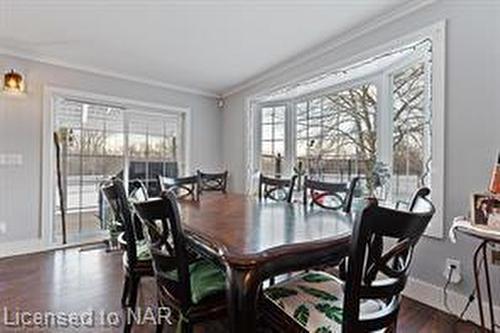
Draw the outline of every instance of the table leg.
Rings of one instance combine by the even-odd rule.
[[[251,269],[244,269],[232,267],[227,267],[227,281],[228,286],[227,290],[228,302],[228,312],[231,332],[236,333],[252,333],[256,332],[257,303],[257,295],[260,283],[257,277],[256,271]]]
[[[495,324],[493,308],[492,300],[491,287],[489,273],[489,264],[487,258],[487,246],[483,246],[483,254],[484,266],[486,285],[488,297],[488,303],[490,316],[491,328],[491,332],[495,333]]]
[[[481,326],[482,331],[485,332],[486,330],[485,326],[484,315],[482,305],[482,299],[480,285],[479,276],[480,278],[480,270],[479,255],[486,244],[486,241],[484,241],[476,248],[473,259],[474,271],[475,284],[477,295],[477,296]]]

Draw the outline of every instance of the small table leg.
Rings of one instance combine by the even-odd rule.
[[[480,262],[480,254],[482,254],[482,258],[484,266],[485,274],[486,285],[488,300],[488,304],[491,326],[491,332],[495,333],[495,322],[493,308],[490,279],[489,274],[489,266],[487,256],[487,247],[488,241],[483,241],[475,250],[473,262],[474,266],[474,271],[475,285],[477,293],[477,298],[482,331],[487,332],[486,328],[485,323],[484,313],[482,303],[482,297],[480,283],[480,269],[481,271]]]
[[[227,281],[228,286],[227,290],[228,302],[228,312],[231,332],[236,333],[252,333],[256,332],[257,302],[257,295],[260,283],[254,270],[250,269],[244,269],[232,267],[227,267]]]
[[[489,264],[487,258],[487,243],[483,248],[483,255],[484,265],[486,284],[487,291],[488,297],[488,303],[490,316],[491,328],[491,332],[494,333],[495,331],[495,324],[493,308],[492,300],[491,287],[489,273]]]
[[[480,275],[480,269],[479,254],[481,253],[481,249],[485,246],[486,242],[487,241],[484,241],[476,248],[473,259],[474,271],[475,284],[477,295],[478,305],[482,331],[485,332],[485,326],[484,315],[482,305],[482,299],[480,285],[479,277]]]

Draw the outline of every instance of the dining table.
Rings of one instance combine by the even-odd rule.
[[[229,193],[207,193],[200,197],[198,201],[180,201],[182,221],[188,244],[195,251],[219,264],[226,271],[228,311],[230,330],[237,333],[255,332],[257,327],[257,305],[260,292],[264,281],[278,275],[307,269],[327,264],[339,263],[348,253],[353,223],[353,214],[339,211],[307,206],[301,203],[276,202],[268,200],[262,200],[248,195]]]

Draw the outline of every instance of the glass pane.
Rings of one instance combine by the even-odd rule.
[[[62,171],[63,180],[63,184],[66,184],[65,190],[66,200],[65,204],[68,212],[74,210],[78,210],[80,203],[80,190],[79,192],[81,178],[80,178],[82,165],[79,157],[69,157],[61,160],[61,164],[62,170],[67,170],[66,172]],[[56,191],[57,195],[56,201],[57,211],[61,210],[60,209],[59,202],[58,191]]]
[[[104,172],[104,164],[105,160],[101,157],[82,157],[81,160],[82,161],[81,182],[82,199],[81,208],[84,209],[94,209],[98,207],[98,201],[99,187],[100,183],[106,179],[106,175]]]
[[[308,138],[308,126],[306,121],[301,121],[297,120],[296,129],[296,138],[300,140],[300,139],[304,139]]]
[[[297,143],[296,149],[297,157],[302,158],[302,157],[306,157],[307,153],[307,145],[308,141],[306,140],[298,140]]]
[[[313,99],[309,101],[309,110],[303,102],[297,105],[297,142],[296,146],[297,156],[304,164],[310,176],[325,179],[333,179],[341,181],[346,181],[356,175],[364,175],[370,178],[372,168],[376,159],[376,130],[375,126],[376,106],[376,86],[367,84],[328,94],[323,97]]]
[[[123,156],[124,154],[124,134],[122,133],[107,133],[105,140],[105,155]]]
[[[129,156],[132,157],[140,157],[144,158],[146,157],[147,149],[147,136],[144,134],[134,134],[130,133],[128,138],[129,140]]]
[[[165,141],[163,137],[161,136],[149,136],[148,139],[148,150],[149,158],[152,159],[162,159],[166,154],[166,149],[164,141]]]
[[[270,176],[274,175],[275,173],[275,167],[276,159],[272,156],[267,155],[263,155],[261,158],[261,162],[260,171],[264,174]]]
[[[285,121],[285,117],[286,107],[284,106],[279,106],[281,107],[276,107],[274,110],[274,122],[281,123],[282,123]]]
[[[271,141],[262,141],[262,149],[261,151],[263,155],[273,155],[274,151],[273,150],[273,142]]]
[[[80,141],[81,148],[81,153],[84,155],[88,155],[90,156],[95,155],[99,155],[99,156],[104,154],[105,142],[105,137],[104,132],[100,131],[90,130],[81,130],[81,143]]]
[[[167,137],[165,140],[165,147],[164,158],[165,160],[176,161],[177,157],[177,141],[175,137]]]
[[[61,151],[61,155],[66,153],[72,155],[81,153],[80,148],[81,150],[81,132],[79,129],[67,128],[60,128],[58,129]]]
[[[262,126],[262,140],[272,140],[273,138],[273,125],[271,124],[265,124],[263,125]]]
[[[129,164],[129,180],[137,179],[141,179],[142,180],[146,179],[146,175],[147,167],[146,162],[138,161],[131,161]]]
[[[278,139],[283,140],[284,138],[285,127],[284,124],[276,124],[274,130],[274,139]]]
[[[407,201],[415,189],[420,186],[429,186],[431,168],[430,139],[431,133],[430,118],[424,104],[425,88],[425,67],[423,63],[418,63],[394,75],[393,90],[394,103],[393,108],[393,117],[394,121],[393,132],[393,175],[391,179],[392,183],[391,187],[393,200]]]
[[[274,120],[274,116],[273,108],[269,107],[264,107],[266,108],[262,108],[262,123],[272,123]]]
[[[279,140],[274,142],[274,154],[276,157],[279,153],[283,158],[285,149],[284,145],[284,141],[283,140]]]
[[[106,156],[102,158],[103,160],[103,177],[105,178],[109,178],[115,176],[120,178],[123,179],[123,175],[124,159],[122,156]]]

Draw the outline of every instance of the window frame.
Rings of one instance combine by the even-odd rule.
[[[53,142],[53,133],[55,129],[55,123],[54,100],[57,97],[87,101],[92,103],[113,105],[125,109],[125,119],[127,113],[133,114],[138,112],[151,115],[160,116],[168,114],[182,115],[180,123],[182,123],[182,129],[181,133],[182,147],[180,160],[185,162],[183,170],[187,173],[191,171],[191,145],[192,119],[191,108],[164,104],[154,103],[124,98],[116,96],[106,95],[64,88],[55,86],[45,85],[43,89],[42,159],[42,173],[41,224],[40,236],[44,245],[51,246],[54,244],[53,233],[54,229],[55,189],[56,182],[55,175],[55,148]],[[124,138],[125,162],[128,162],[128,140]],[[124,132],[128,133],[128,121],[124,120]],[[128,173],[128,168],[124,168],[124,172]]]
[[[393,124],[392,120],[393,102],[392,84],[394,75],[412,64],[424,61],[426,68],[430,65],[423,54],[417,53],[375,73],[292,98],[259,103],[259,97],[265,95],[265,91],[247,98],[247,115],[251,121],[248,130],[249,147],[251,151],[248,156],[247,187],[247,192],[252,193],[255,188],[255,181],[260,162],[260,150],[256,149],[260,144],[260,105],[272,106],[276,104],[287,105],[285,114],[290,132],[285,131],[285,151],[290,152],[288,160],[294,162],[296,158],[296,112],[295,105],[319,96],[323,96],[327,93],[331,94],[366,83],[375,84],[377,91],[376,120],[377,146],[377,160],[388,164],[392,175],[393,153]],[[444,226],[443,219],[444,184],[444,146],[445,128],[444,124],[445,100],[445,53],[446,21],[441,21],[410,35],[399,38],[354,58],[361,59],[367,59],[371,57],[405,45],[409,45],[420,40],[429,39],[432,44],[431,62],[432,66],[432,74],[426,74],[426,84],[431,83],[430,89],[426,89],[426,95],[430,92],[431,96],[424,99],[425,107],[430,108],[432,137],[430,144],[430,152],[432,157],[431,184],[432,189],[431,196],[436,209],[436,213],[424,235],[442,239]],[[290,174],[293,165],[285,165],[284,174]],[[353,61],[336,67],[341,68],[357,61]],[[384,113],[380,110],[391,110]]]

